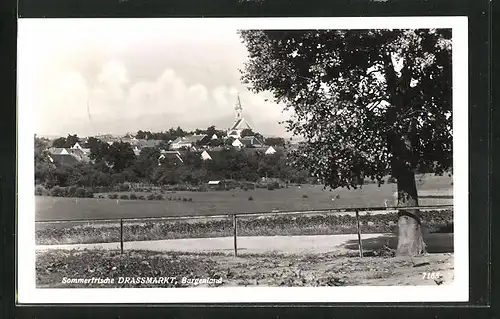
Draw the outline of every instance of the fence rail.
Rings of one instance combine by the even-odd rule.
[[[395,212],[401,210],[421,210],[440,209],[453,208],[453,205],[438,205],[416,206],[406,207],[408,206],[384,207],[351,207],[341,208],[315,209],[298,211],[294,210],[277,210],[261,212],[248,212],[238,213],[203,215],[179,216],[158,216],[136,217],[106,218],[80,219],[62,220],[63,219],[34,221],[36,224],[53,223],[66,223],[95,222],[120,222],[120,250],[123,255],[124,248],[123,225],[124,221],[130,221],[135,220],[139,221],[156,220],[187,220],[213,218],[231,218],[233,226],[233,235],[234,257],[238,256],[237,233],[237,221],[238,217],[243,217],[273,215],[302,214],[302,215],[315,214],[355,213],[359,252],[361,257],[363,257],[363,252],[361,236],[360,217],[360,212]]]

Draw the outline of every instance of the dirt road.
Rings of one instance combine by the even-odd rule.
[[[272,252],[297,254],[312,253],[344,253],[358,250],[358,240],[355,234],[346,235],[287,236],[265,236],[237,237],[238,254],[255,254]],[[176,251],[181,252],[226,252],[231,255],[234,250],[233,237],[217,237],[215,238],[203,238],[128,242],[124,242],[124,250]],[[453,234],[429,234],[424,237],[429,252],[437,252],[442,253],[453,252]],[[362,239],[363,250],[367,251],[380,248],[386,245],[394,249],[397,242],[394,234],[363,234]],[[121,248],[119,243],[103,243],[101,244],[44,245],[36,246],[37,251],[60,249],[68,250],[75,249],[79,250],[86,249],[101,249],[112,250]]]

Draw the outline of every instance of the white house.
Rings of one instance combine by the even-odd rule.
[[[203,151],[201,154],[202,161],[203,160],[212,160],[212,158],[207,151]]]
[[[81,145],[77,142],[69,149],[72,150],[78,150],[82,151],[84,155],[88,155],[90,152],[90,148],[85,148],[81,147]]]
[[[240,148],[244,146],[244,144],[238,139],[237,139],[233,141],[232,145],[233,147],[237,147]]]
[[[192,148],[198,143],[202,142],[202,141],[208,136],[203,134],[201,135],[191,135],[183,137],[179,137],[173,141],[170,145],[170,149],[176,150],[182,148]]]
[[[265,151],[265,155],[271,155],[276,153],[276,150],[271,146]]]
[[[141,151],[137,146],[136,144],[133,149],[134,154],[137,156],[139,156],[141,152]]]
[[[83,149],[77,141],[71,148],[72,149],[76,149],[83,150]]]

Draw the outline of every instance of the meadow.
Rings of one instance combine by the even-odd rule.
[[[384,184],[379,187],[375,184],[368,184],[356,190],[341,188],[333,190],[324,190],[322,186],[314,185],[293,186],[274,190],[262,189],[198,192],[171,192],[163,194],[164,200],[133,200],[90,198],[72,198],[35,196],[35,221],[57,220],[123,218],[160,217],[175,216],[202,216],[254,212],[271,212],[275,210],[291,210],[295,211],[321,209],[359,207],[383,207],[385,202],[390,206],[394,205],[394,193],[396,189],[396,184]],[[448,176],[437,176],[429,175],[418,176],[419,205],[439,205],[452,204],[452,178]],[[187,197],[191,201],[181,201]],[[138,193],[136,195],[148,195]]]

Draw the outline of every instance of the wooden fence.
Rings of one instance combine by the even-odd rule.
[[[358,245],[360,257],[363,257],[363,252],[361,234],[360,219],[359,212],[378,212],[382,211],[391,212],[396,212],[399,210],[408,210],[417,209],[424,210],[453,208],[453,205],[432,205],[428,206],[404,207],[366,207],[344,208],[318,209],[314,210],[294,211],[282,211],[278,210],[263,212],[254,212],[231,214],[205,215],[178,216],[158,217],[133,217],[97,219],[83,219],[61,220],[52,220],[36,221],[36,223],[43,223],[94,222],[105,221],[109,222],[120,221],[120,249],[122,254],[124,250],[124,233],[123,226],[124,221],[171,220],[187,220],[213,218],[231,218],[233,227],[233,238],[234,256],[238,257],[238,246],[237,244],[238,230],[237,224],[238,216],[267,216],[271,215],[325,214],[345,213],[346,212],[355,213],[356,221]]]

